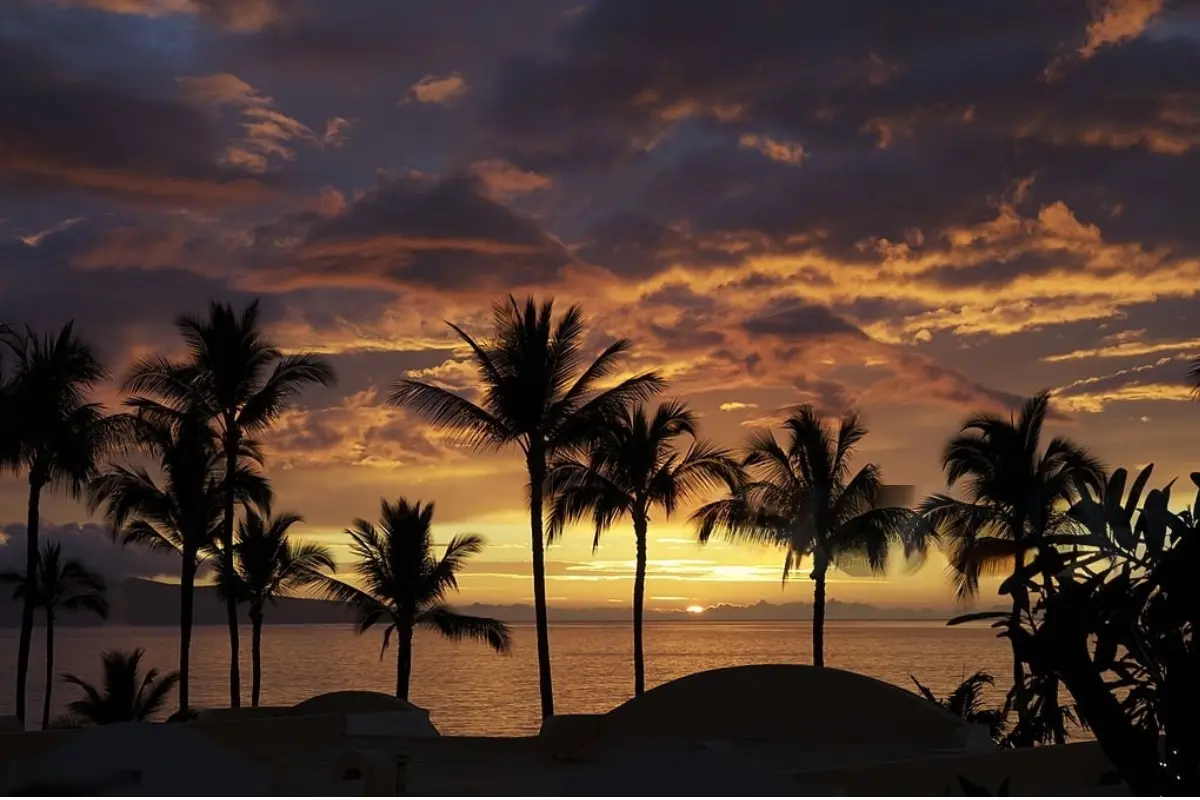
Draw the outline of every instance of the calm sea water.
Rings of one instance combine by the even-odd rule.
[[[512,654],[498,655],[475,643],[450,643],[432,635],[417,633],[410,700],[428,709],[437,728],[448,735],[527,735],[537,732],[539,722],[534,628],[531,624],[516,624]],[[826,665],[852,670],[912,689],[911,674],[941,695],[977,669],[988,669],[1002,681],[1010,668],[1009,651],[990,629],[967,626],[948,628],[938,621],[833,621],[826,628]],[[265,629],[263,645],[263,704],[292,704],[319,693],[349,688],[394,692],[395,670],[394,649],[380,659],[381,635],[358,636],[343,626],[272,626]],[[811,628],[808,622],[710,622],[700,621],[646,623],[647,680],[650,687],[694,672],[726,666],[762,663],[811,663]],[[631,626],[615,622],[558,624],[550,626],[557,710],[563,713],[603,712],[630,698],[632,691]],[[100,677],[100,653],[107,649],[145,648],[144,664],[167,670],[176,667],[177,635],[175,628],[108,627],[56,630],[56,672],[70,671],[92,681]],[[222,627],[200,627],[194,632],[192,658],[192,704],[198,707],[228,706],[227,633]],[[12,714],[17,631],[0,630],[0,712]],[[31,672],[30,710],[40,719],[44,670],[44,642],[35,635]],[[74,695],[75,688],[56,682],[53,703],[59,712]],[[244,696],[249,699],[248,629],[242,634]]]

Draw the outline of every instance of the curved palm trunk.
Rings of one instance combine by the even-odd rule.
[[[225,504],[222,535],[222,557],[228,570],[232,575],[234,554],[235,489],[232,477],[236,473],[237,457],[237,440],[229,433],[226,440]],[[226,600],[227,621],[230,641],[230,699],[231,707],[236,708],[240,707],[240,656],[237,601],[231,594]],[[230,421],[227,420],[227,431],[230,430]]]
[[[1026,685],[1024,664],[1017,651],[1014,642],[1013,653],[1013,682],[1012,693],[1013,707],[1017,715],[1017,722],[1014,732],[1014,743],[1018,746],[1031,746],[1033,741],[1027,741],[1029,732],[1029,693]],[[1016,630],[1021,626],[1022,616],[1029,608],[1029,597],[1024,585],[1014,578],[1020,567],[1014,568],[1014,576],[1011,580],[1014,587],[1012,594],[1013,602],[1009,620],[1010,630]]]
[[[179,650],[179,668],[180,680],[178,686],[179,710],[183,713],[189,706],[190,651],[194,612],[194,585],[197,568],[196,563],[196,554],[192,552],[184,552],[181,573],[180,633]]]
[[[16,716],[24,722],[26,714],[26,699],[28,672],[35,607],[35,598],[32,592],[26,592],[23,601],[18,654],[16,696]],[[40,508],[40,492],[43,484],[39,477],[31,474],[28,504],[27,529],[26,572],[27,579],[31,579],[35,576],[39,557],[38,541]]]
[[[824,629],[826,606],[826,575],[828,567],[828,561],[823,555],[816,555],[811,578],[814,582],[814,595],[812,629],[813,665],[819,667],[824,667]]]
[[[251,608],[250,616],[252,627],[252,692],[251,705],[255,707],[259,706],[261,686],[261,641],[263,621],[263,612],[261,604],[257,604]]]
[[[407,626],[397,626],[396,632],[397,636],[397,665],[396,694],[397,698],[408,701],[412,661],[412,644],[413,630],[412,625]]]
[[[647,558],[647,523],[644,513],[636,513],[634,519],[636,546],[636,555],[633,609],[635,688],[634,689],[635,697],[645,692],[645,672],[643,634],[643,619]]]
[[[42,725],[42,730],[49,729],[54,671],[54,613],[47,608],[46,621],[46,654],[45,677],[45,689],[43,702]]]
[[[542,717],[547,718],[554,715],[554,706],[548,633],[547,605],[545,579],[543,520],[543,493],[546,469],[544,452],[539,447],[531,450],[527,460],[530,479],[530,506],[532,565],[539,676],[539,685]]]

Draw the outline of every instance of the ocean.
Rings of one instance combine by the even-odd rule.
[[[533,624],[513,624],[514,646],[510,655],[497,655],[475,642],[452,643],[428,633],[416,634],[410,700],[429,710],[433,722],[443,734],[504,736],[533,735],[539,727],[535,638]],[[830,621],[826,630],[826,664],[885,680],[912,691],[914,675],[941,696],[977,669],[987,669],[1003,684],[1012,667],[1007,643],[986,627],[966,626],[948,628],[939,620],[922,621]],[[392,648],[380,660],[381,631],[358,636],[345,625],[266,626],[263,637],[263,705],[293,704],[319,693],[348,689],[394,692],[395,652]],[[647,622],[645,632],[648,687],[695,672],[726,666],[762,663],[811,663],[811,623],[689,620],[685,622]],[[631,626],[622,622],[554,623],[550,631],[557,712],[592,713],[609,710],[631,696],[633,680]],[[109,627],[56,629],[56,673],[72,672],[95,682],[100,676],[100,652],[109,649],[145,648],[144,666],[175,669],[177,656],[176,628]],[[228,706],[228,638],[224,627],[197,627],[193,635],[191,705],[201,707]],[[0,630],[0,713],[12,714],[18,633],[15,629]],[[37,630],[31,664],[29,707],[32,718],[40,719],[44,678],[44,641]],[[249,699],[249,629],[241,636],[244,703]],[[58,713],[79,690],[56,681],[53,700]],[[1003,687],[988,699],[1001,701]]]

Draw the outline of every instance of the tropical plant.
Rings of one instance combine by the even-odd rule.
[[[984,725],[993,741],[1000,742],[1003,737],[1007,712],[1004,708],[989,708],[984,705],[983,694],[985,688],[995,685],[993,676],[981,669],[963,680],[950,694],[943,698],[939,698],[915,677],[910,675],[920,694],[926,699],[971,724]]]
[[[359,518],[347,532],[351,539],[351,551],[356,559],[355,567],[363,589],[329,576],[322,585],[329,596],[352,607],[357,613],[357,633],[364,633],[378,623],[386,625],[380,657],[385,653],[394,632],[397,639],[397,666],[396,697],[407,700],[412,662],[412,639],[415,628],[432,630],[451,640],[473,639],[485,642],[496,652],[507,652],[510,646],[509,628],[500,620],[459,614],[444,603],[449,592],[457,591],[457,577],[468,557],[483,551],[484,539],[475,535],[453,536],[440,560],[434,556],[431,525],[434,511],[433,504],[411,503],[402,498],[393,504],[381,499],[380,526]]]
[[[123,443],[127,430],[125,415],[106,416],[102,405],[89,401],[90,392],[109,375],[91,348],[76,335],[70,322],[54,336],[39,338],[32,330],[18,331],[8,328],[0,330],[0,349],[7,351],[10,372],[1,390],[6,441],[0,449],[0,468],[27,473],[28,485],[25,575],[34,573],[39,554],[40,501],[44,489],[60,490],[77,499],[97,473],[101,461]],[[16,716],[25,719],[28,668],[35,608],[32,595],[23,600],[17,663]]]
[[[1074,524],[1067,512],[1082,486],[1100,489],[1104,479],[1103,466],[1085,448],[1068,439],[1055,436],[1042,450],[1043,428],[1049,409],[1049,394],[1043,391],[1026,401],[1016,418],[989,414],[973,416],[947,444],[941,457],[949,487],[963,489],[963,499],[937,493],[921,502],[921,511],[945,543],[958,596],[964,598],[977,595],[981,574],[1007,571],[1010,575],[1002,588],[1013,599],[1008,625],[1000,634],[1033,623],[1031,595],[1053,591],[1053,569],[1030,569],[1031,555],[1049,550],[1047,537],[1069,534]],[[1057,703],[1057,685],[1036,686],[1026,673],[1025,665],[1014,648],[1013,669],[1013,706],[1017,714],[1016,744],[1030,744],[1039,739],[1065,740],[1064,710]],[[1031,707],[1036,697],[1042,709],[1037,714]]]
[[[223,516],[225,488],[225,459],[205,414],[193,406],[176,411],[143,398],[134,398],[130,403],[138,409],[134,427],[137,443],[157,460],[160,476],[157,480],[144,467],[112,464],[89,488],[89,503],[92,511],[102,508],[114,535],[125,544],[136,544],[178,553],[181,559],[180,576],[179,701],[181,710],[189,707],[190,659],[196,574],[219,538]],[[236,500],[244,506],[268,510],[272,499],[269,483],[254,467],[258,456],[252,441],[242,440],[233,483]]]
[[[109,651],[102,653],[103,683],[100,688],[73,674],[63,674],[62,682],[78,687],[83,696],[68,703],[69,717],[76,725],[99,725],[148,720],[164,708],[170,693],[180,679],[177,671],[161,675],[157,669],[151,669],[141,676],[141,666],[144,650],[140,648],[130,652]]]
[[[47,542],[41,549],[34,573],[34,579],[31,583],[23,572],[7,571],[0,574],[0,581],[15,584],[13,598],[22,600],[31,595],[36,608],[44,610],[46,621],[45,691],[43,701],[42,728],[49,728],[54,670],[54,638],[55,622],[60,611],[88,611],[105,620],[108,614],[108,603],[106,597],[106,583],[104,577],[90,570],[78,559],[63,559],[60,544]]]
[[[593,440],[615,414],[656,394],[665,384],[656,373],[645,373],[626,379],[603,391],[597,385],[614,375],[631,346],[627,340],[614,341],[592,362],[585,366],[583,312],[574,305],[554,323],[553,300],[539,306],[530,297],[522,307],[513,296],[493,307],[492,340],[481,344],[453,323],[449,326],[465,345],[482,384],[479,404],[439,386],[407,378],[396,383],[391,402],[409,409],[457,435],[460,440],[480,451],[495,450],[515,442],[524,453],[529,479],[529,500],[534,604],[536,621],[541,709],[543,717],[552,716],[554,707],[548,632],[544,559],[543,498],[549,463],[558,453],[575,452]]]
[[[1024,625],[1014,632],[1013,641],[1030,664],[1060,679],[1109,760],[1136,795],[1196,795],[1200,790],[1200,690],[1194,677],[1200,673],[1200,582],[1196,574],[1200,556],[1200,491],[1191,505],[1178,513],[1169,511],[1172,485],[1148,491],[1137,506],[1153,466],[1143,469],[1124,498],[1125,470],[1116,470],[1099,493],[1087,488],[1070,513],[1084,526],[1084,533],[1055,544],[1057,591],[1039,598],[1040,625]],[[1192,473],[1191,480],[1200,489],[1200,473]]]
[[[847,411],[836,428],[826,423],[811,405],[797,406],[783,425],[788,437],[782,444],[770,431],[752,433],[746,446],[743,462],[749,477],[730,486],[728,496],[702,506],[692,515],[703,544],[715,533],[730,538],[786,548],[783,581],[807,558],[813,559],[810,575],[814,585],[813,626],[813,664],[824,666],[824,629],[827,575],[831,567],[885,574],[892,545],[902,545],[908,558],[922,557],[928,546],[929,530],[912,509],[882,505],[885,494],[878,466],[868,463],[851,475],[851,458],[857,444],[868,433],[857,414]]]
[[[336,380],[329,363],[310,354],[286,355],[264,335],[259,318],[258,301],[254,301],[239,315],[228,305],[211,301],[206,318],[183,316],[175,322],[188,348],[188,357],[179,363],[156,357],[139,362],[126,382],[127,390],[149,396],[178,411],[193,406],[200,408],[216,428],[227,474],[233,474],[244,455],[244,441],[266,431],[302,389],[313,384],[330,385]],[[233,483],[225,484],[222,525],[219,533],[220,557],[227,570],[232,570],[237,497]],[[230,645],[230,694],[232,707],[240,706],[238,619],[236,598],[229,596],[226,605]]]
[[[643,615],[647,562],[647,535],[652,509],[659,508],[668,519],[680,503],[688,502],[702,492],[737,482],[741,470],[727,451],[710,442],[696,438],[696,414],[681,402],[673,401],[659,406],[651,418],[644,406],[623,410],[601,431],[582,456],[562,452],[552,464],[548,482],[552,507],[549,530],[551,541],[562,533],[565,526],[589,516],[595,528],[593,551],[598,547],[601,534],[624,516],[632,521],[636,551],[633,605],[635,696],[645,692],[645,671],[643,644]],[[692,440],[686,451],[680,452],[676,441],[686,436]]]
[[[274,604],[279,597],[304,587],[322,584],[325,579],[322,570],[335,571],[335,565],[329,549],[319,544],[295,542],[289,535],[289,529],[303,521],[299,514],[285,513],[265,518],[248,509],[238,528],[238,536],[235,546],[235,573],[220,573],[218,587],[222,595],[233,593],[238,601],[247,604],[252,628],[252,682],[251,703],[255,708],[259,705],[261,690],[261,642],[265,608],[268,603]]]

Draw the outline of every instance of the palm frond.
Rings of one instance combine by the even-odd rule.
[[[415,621],[419,625],[437,631],[445,638],[456,641],[466,639],[472,639],[484,642],[497,652],[508,652],[511,647],[511,634],[507,625],[499,620],[460,614],[443,605],[436,605],[424,611]]]

